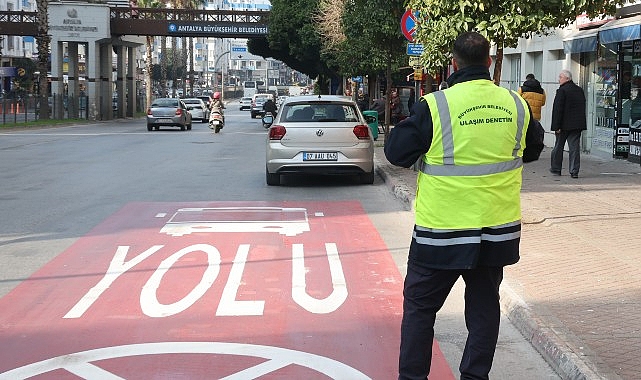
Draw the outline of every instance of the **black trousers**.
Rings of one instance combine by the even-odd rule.
[[[468,332],[468,337],[459,368],[461,375],[460,379],[489,379],[489,372],[491,368],[498,338],[500,319],[499,287],[503,277],[503,267],[480,267],[473,269],[461,270],[414,269],[409,265],[404,285],[404,296],[399,365],[399,380],[425,380],[430,372],[436,314],[440,310],[457,279],[462,276],[465,282],[465,319]]]
[[[561,174],[562,168],[564,147],[567,140],[569,151],[569,173],[579,175],[580,165],[580,141],[582,130],[561,130],[560,133],[556,135],[555,145],[551,153],[551,170]]]

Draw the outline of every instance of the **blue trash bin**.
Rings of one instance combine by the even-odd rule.
[[[374,140],[377,140],[378,136],[378,112],[376,111],[368,110],[362,112],[365,117],[369,116],[373,117],[373,121],[369,118],[371,122],[368,122],[368,127],[369,125]]]

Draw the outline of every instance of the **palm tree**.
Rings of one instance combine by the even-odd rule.
[[[194,80],[193,73],[194,64],[193,49],[193,37],[188,37],[188,45],[187,56],[189,60],[189,66],[188,75],[190,87],[189,91],[193,96],[193,84]],[[185,8],[193,10],[194,9],[199,9],[202,5],[203,9],[207,3],[207,0],[182,0],[185,1]],[[183,63],[186,65],[186,62]],[[186,90],[184,87],[184,91]]]
[[[152,52],[154,40],[154,36],[146,36],[146,68],[147,68],[145,77],[146,87],[146,103],[145,108],[147,108],[151,105],[152,99]],[[138,0],[138,4],[143,8],[155,8],[159,9],[163,7],[163,3],[159,0]]]
[[[37,20],[38,34],[36,37],[38,48],[38,69],[40,73],[39,80],[39,119],[49,119],[48,92],[48,82],[47,78],[50,42],[51,39],[48,33],[48,15],[47,11],[48,7],[48,0],[37,0]]]

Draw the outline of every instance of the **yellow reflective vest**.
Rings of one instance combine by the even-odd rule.
[[[430,148],[420,162],[415,210],[417,226],[439,230],[444,229],[476,229],[521,221],[520,194],[522,179],[522,158],[526,132],[530,117],[526,102],[514,92],[497,86],[492,81],[481,79],[459,83],[448,89],[423,96],[429,107],[433,124],[433,136]]]

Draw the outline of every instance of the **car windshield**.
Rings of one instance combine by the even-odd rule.
[[[178,107],[178,101],[175,99],[158,99],[153,102],[151,106],[154,107]]]
[[[284,121],[301,122],[358,122],[357,112],[354,106],[349,104],[325,103],[312,104],[308,103],[303,104],[299,103],[290,103],[284,107],[283,112]]]
[[[200,104],[200,100],[194,100],[187,99],[183,100],[185,102],[183,103],[190,104]]]

